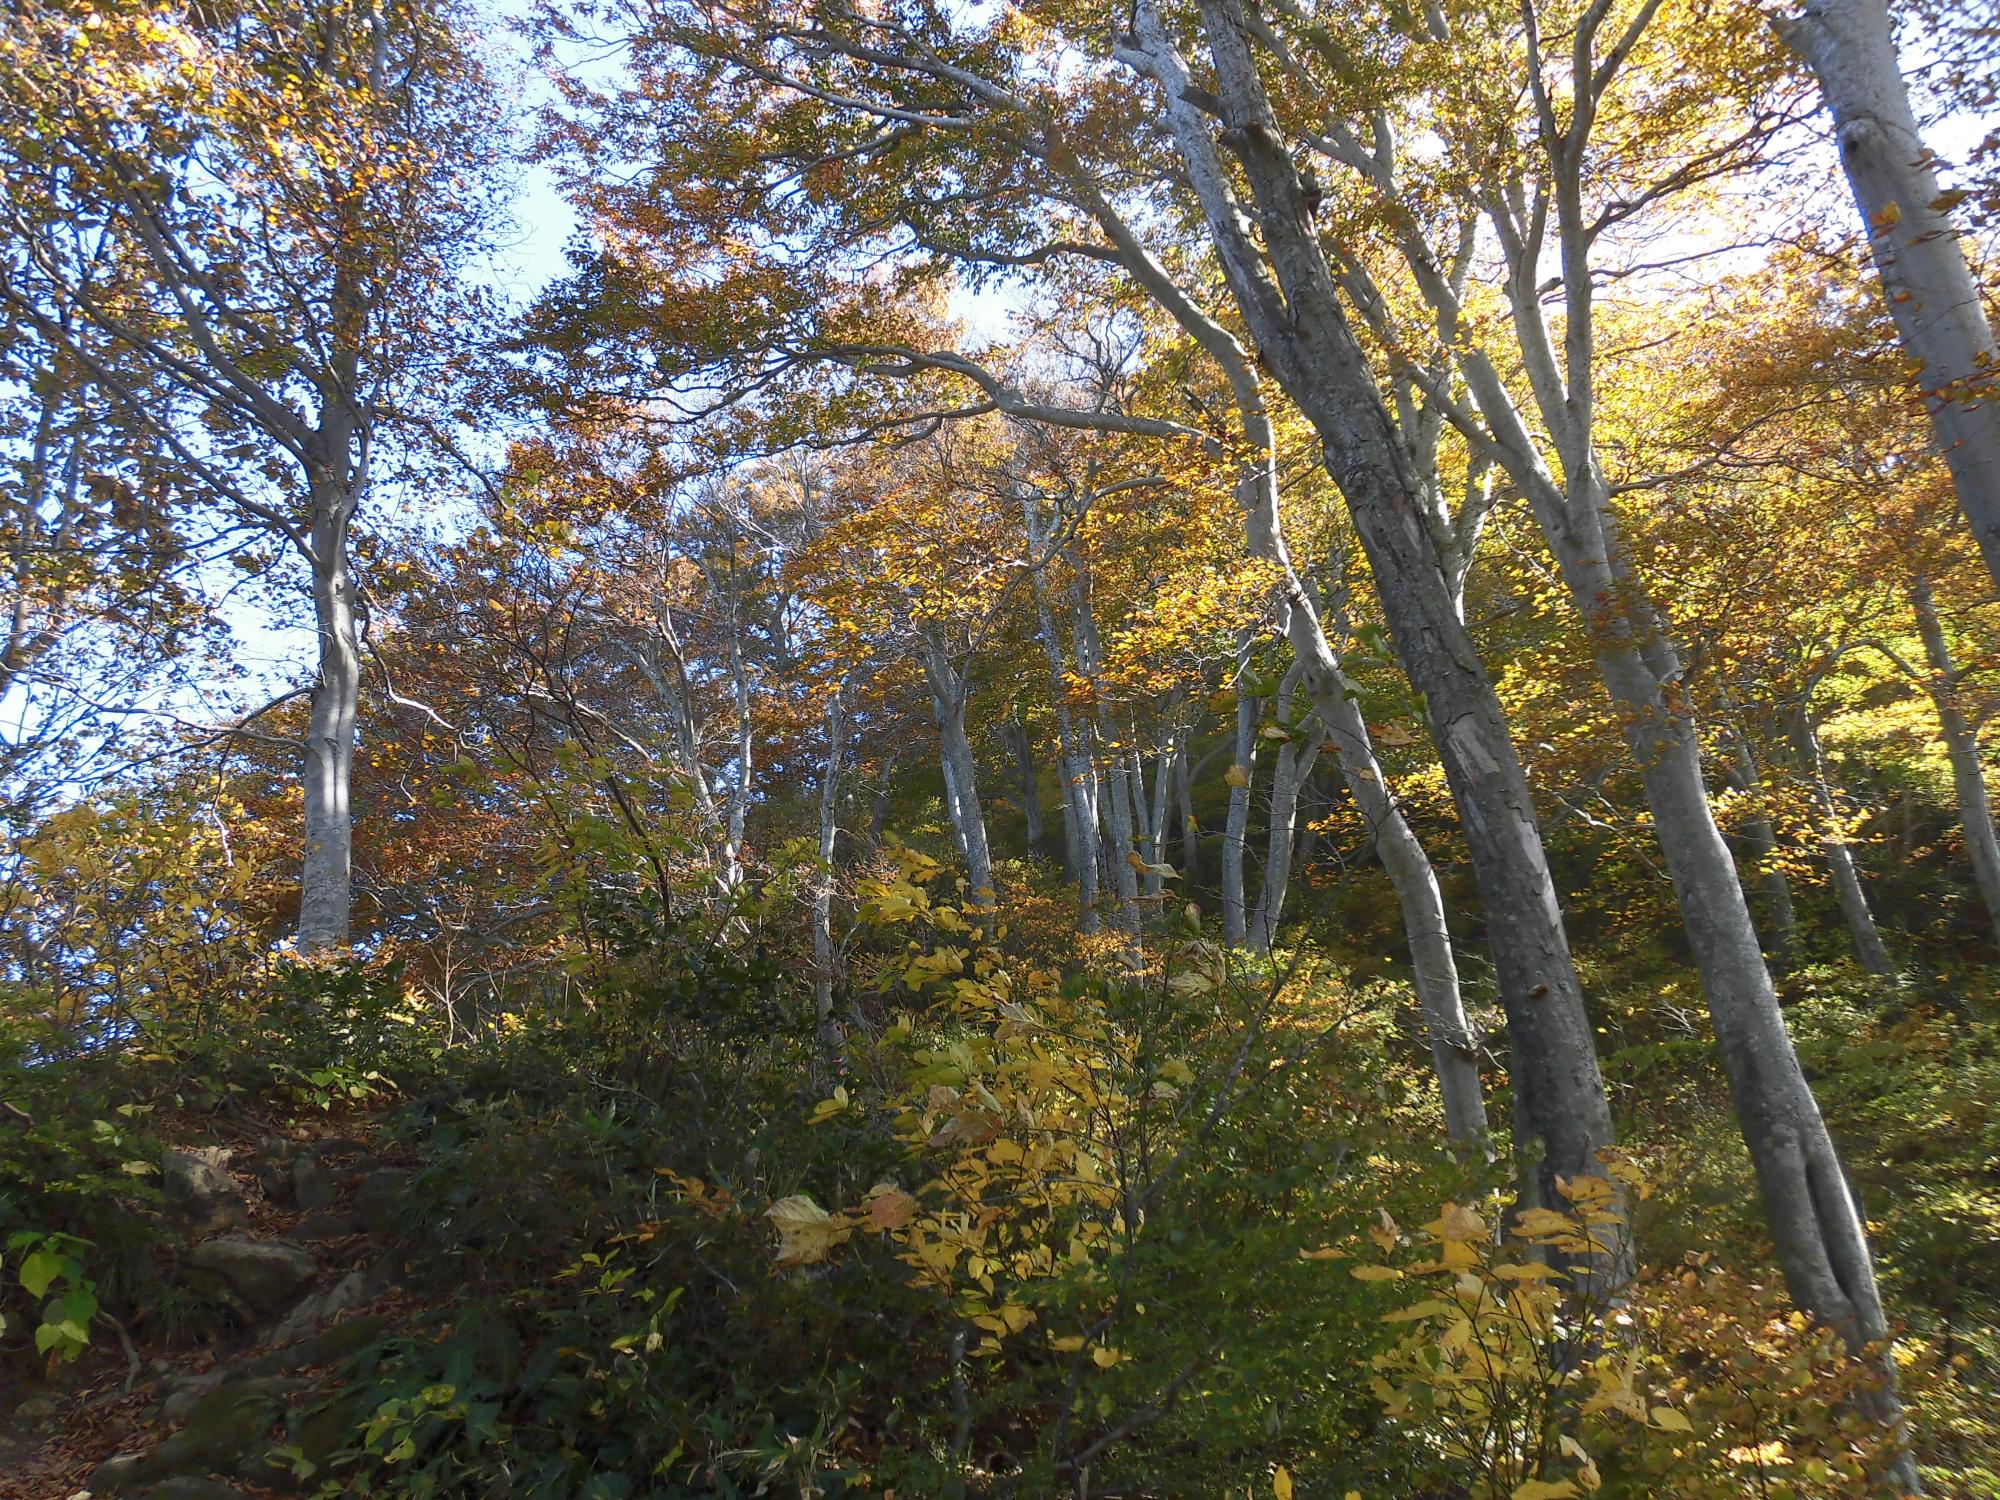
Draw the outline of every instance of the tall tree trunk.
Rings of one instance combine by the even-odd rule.
[[[1095,734],[1094,780],[1098,791],[1102,821],[1102,843],[1107,881],[1118,896],[1119,927],[1135,938],[1140,928],[1138,872],[1130,861],[1135,852],[1134,804],[1135,790],[1129,786],[1129,750],[1104,704],[1099,687],[1102,668],[1102,651],[1092,603],[1090,573],[1081,558],[1071,553],[1072,586],[1071,593],[1072,645],[1079,675],[1090,687],[1097,704],[1093,726]]]
[[[1264,878],[1247,937],[1253,951],[1267,954],[1274,945],[1288,891],[1295,850],[1299,798],[1320,752],[1321,728],[1311,717],[1307,724],[1308,742],[1304,748],[1289,739],[1279,750],[1274,767],[1269,812]],[[1290,701],[1300,670],[1295,664],[1277,698],[1281,723],[1289,719]]]
[[[1177,738],[1173,760],[1174,783],[1179,812],[1181,841],[1181,865],[1185,890],[1192,890],[1201,878],[1200,833],[1194,806],[1190,757],[1191,726],[1184,726]]]
[[[1817,834],[1843,917],[1855,946],[1857,959],[1868,973],[1880,976],[1891,974],[1893,966],[1871,910],[1851,848],[1841,831],[1842,815],[1809,708],[1802,701],[1787,712],[1787,730],[1814,809]]]
[[[1028,848],[1031,856],[1040,857],[1045,839],[1044,815],[1040,791],[1039,769],[1035,760],[1033,742],[1025,724],[1017,714],[1009,722],[1008,731],[1014,753]]]
[[[1153,0],[1138,0],[1134,39],[1119,55],[1160,84],[1166,122],[1196,190],[1232,294],[1264,359],[1322,439],[1324,459],[1361,534],[1399,658],[1429,703],[1437,742],[1479,880],[1512,1053],[1515,1141],[1527,1201],[1557,1203],[1555,1177],[1599,1172],[1598,1152],[1615,1140],[1590,1027],[1526,782],[1489,679],[1458,613],[1455,580],[1422,516],[1424,497],[1345,315],[1313,228],[1311,203],[1283,150],[1249,47],[1250,24],[1234,0],[1204,0],[1202,11],[1233,137],[1246,143],[1242,154],[1275,279],[1267,273],[1186,71]],[[1309,695],[1336,743],[1349,788],[1369,819],[1402,907],[1453,1133],[1464,1139],[1484,1129],[1474,1034],[1464,1013],[1436,875],[1391,797],[1348,684],[1282,545],[1270,424],[1255,373],[1235,336],[1201,314],[1110,214],[1099,218],[1140,279],[1222,365],[1259,457],[1240,482],[1253,554],[1280,564],[1279,621],[1301,662]],[[1585,1278],[1618,1281],[1629,1260],[1621,1242]]]
[[[754,726],[748,671],[741,644],[743,636],[739,621],[733,621],[730,649],[732,691],[736,713],[734,765],[727,807],[727,839],[724,850],[723,879],[727,890],[734,891],[743,883],[744,847],[755,753]]]
[[[1769,912],[1770,934],[1769,951],[1781,964],[1796,951],[1797,919],[1789,884],[1779,861],[1780,844],[1768,814],[1760,811],[1743,824],[1743,834],[1759,889],[1763,892]],[[1738,793],[1756,800],[1765,792],[1755,753],[1743,726],[1732,716],[1726,728],[1730,751],[1724,774]],[[1725,698],[1725,710],[1732,708]]]
[[[1023,519],[1031,556],[1031,581],[1037,609],[1037,633],[1047,661],[1051,699],[1055,706],[1062,763],[1067,852],[1070,858],[1070,873],[1078,885],[1079,930],[1087,934],[1096,932],[1099,922],[1097,907],[1101,833],[1097,814],[1096,779],[1083,727],[1076,722],[1069,704],[1065,653],[1055,620],[1045,568],[1052,559],[1047,553],[1048,538],[1039,503],[1031,491],[1023,491],[1022,500]]]
[[[1918,578],[1909,594],[1933,677],[1927,685],[1939,718],[1940,732],[1952,771],[1956,803],[1976,883],[1996,947],[2000,947],[2000,850],[1976,732],[1960,702],[1960,674],[1950,652],[1928,579]]]
[[[966,686],[964,678],[945,658],[942,648],[935,643],[928,643],[925,657],[940,740],[940,761],[945,785],[947,810],[967,870],[968,898],[974,907],[992,907],[995,899],[991,859],[984,814],[977,788],[977,763],[966,727]]]
[[[1591,1027],[1524,772],[1492,683],[1457,611],[1454,592],[1423,516],[1424,496],[1345,314],[1313,228],[1311,204],[1281,141],[1250,50],[1250,27],[1238,0],[1203,0],[1202,8],[1217,78],[1278,281],[1266,277],[1216,154],[1206,118],[1187,97],[1190,83],[1152,5],[1143,0],[1138,13],[1141,44],[1161,80],[1170,123],[1203,203],[1236,299],[1259,349],[1322,441],[1327,468],[1346,501],[1369,562],[1397,654],[1425,699],[1478,883],[1509,1033],[1516,1141],[1529,1202],[1560,1204],[1555,1178],[1601,1171],[1597,1153],[1616,1140]],[[1622,1242],[1581,1278],[1585,1282],[1615,1282],[1625,1275],[1630,1253]],[[1340,697],[1309,684],[1316,707]]]
[[[1247,690],[1250,644],[1247,634],[1238,652],[1238,680],[1233,762],[1227,778],[1230,791],[1221,851],[1222,926],[1224,942],[1232,946],[1242,946],[1248,933],[1245,870],[1247,830],[1256,760],[1258,699]]]
[[[1994,334],[1914,116],[1898,59],[1885,0],[1806,0],[1796,16],[1772,18],[1779,35],[1810,64],[1834,123],[1835,138],[1891,315],[1918,375],[1934,430],[1963,509],[1996,583],[2000,584],[2000,363]]]
[[[815,1013],[825,1055],[832,1057],[836,1038],[833,1020],[834,956],[832,913],[837,800],[846,732],[841,694],[838,690],[829,699],[825,717],[827,748],[821,781],[817,848],[818,862],[813,888],[813,944],[815,983]]]
[[[1107,853],[1110,859],[1109,873],[1118,896],[1120,928],[1129,935],[1136,935],[1141,927],[1139,874],[1132,861],[1137,852],[1133,812],[1134,795],[1125,747],[1116,740],[1116,727],[1100,719],[1100,742],[1105,749],[1104,768],[1100,784],[1104,803]]]
[[[310,698],[310,717],[303,764],[305,835],[297,941],[299,952],[307,954],[346,947],[351,935],[352,877],[351,779],[358,723],[361,659],[355,587],[348,550],[348,529],[357,498],[351,487],[324,477],[315,483],[312,498],[312,589],[319,645],[318,677]]]

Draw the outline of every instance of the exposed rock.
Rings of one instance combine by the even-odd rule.
[[[348,1216],[323,1209],[317,1209],[306,1214],[285,1233],[288,1239],[303,1241],[315,1241],[342,1238],[358,1232],[358,1225]]]
[[[241,1376],[258,1376],[288,1373],[320,1365],[334,1364],[383,1338],[388,1330],[388,1320],[380,1315],[364,1315],[338,1322],[317,1335],[240,1361],[235,1369]]]
[[[292,1172],[288,1163],[278,1160],[267,1160],[259,1165],[256,1173],[265,1198],[282,1207],[291,1207],[293,1190]]]
[[[168,1151],[162,1167],[162,1191],[173,1214],[189,1234],[197,1237],[244,1226],[248,1221],[248,1208],[236,1184],[225,1169],[230,1153],[219,1148]]]
[[[13,1412],[13,1420],[22,1426],[34,1425],[49,1421],[56,1416],[59,1410],[59,1404],[53,1396],[39,1394],[29,1396],[16,1405]]]
[[[142,1491],[135,1493],[134,1500],[251,1500],[246,1492],[236,1487],[204,1476],[179,1476],[146,1486]]]
[[[283,1413],[283,1398],[301,1387],[299,1381],[275,1376],[229,1381],[204,1394],[186,1410],[184,1425],[143,1457],[131,1478],[149,1481],[234,1469],[258,1445]]]
[[[288,1343],[306,1334],[320,1323],[361,1306],[372,1300],[379,1290],[372,1279],[366,1272],[354,1271],[343,1277],[331,1287],[303,1299],[282,1320],[273,1334],[273,1341],[280,1344]]]
[[[227,1372],[220,1366],[201,1371],[170,1370],[160,1376],[160,1387],[166,1394],[170,1405],[175,1398],[186,1396],[191,1399],[212,1390],[226,1378]]]
[[[325,1471],[367,1418],[366,1408],[354,1393],[339,1393],[316,1402],[309,1402],[289,1425],[288,1436],[279,1443],[266,1445],[246,1457],[234,1471],[238,1478],[260,1487],[289,1492],[307,1487],[300,1484],[299,1470],[325,1478]]]
[[[333,1178],[315,1152],[309,1148],[298,1152],[291,1165],[291,1180],[292,1200],[299,1209],[309,1211],[324,1210],[338,1198],[338,1189]]]
[[[349,1205],[349,1213],[366,1231],[378,1233],[392,1232],[398,1229],[409,1184],[413,1174],[405,1168],[382,1168],[367,1175],[356,1188]]]
[[[126,1492],[141,1479],[141,1470],[149,1456],[142,1454],[119,1454],[107,1459],[92,1472],[86,1486],[93,1495],[114,1495]]]
[[[189,1260],[190,1270],[203,1281],[253,1315],[271,1315],[290,1305],[318,1274],[318,1265],[311,1255],[294,1245],[230,1236],[207,1241],[196,1248]]]

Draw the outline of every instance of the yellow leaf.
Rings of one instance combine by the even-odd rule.
[[[1424,1230],[1440,1240],[1448,1242],[1470,1242],[1483,1239],[1488,1229],[1483,1219],[1475,1210],[1447,1201],[1439,1218],[1423,1226]]]
[[[1109,1369],[1125,1358],[1121,1351],[1107,1346],[1098,1346],[1091,1351],[1092,1361],[1101,1369]]]
[[[1652,1424],[1659,1429],[1692,1434],[1694,1428],[1686,1416],[1676,1409],[1666,1406],[1653,1406],[1649,1414]]]
[[[1428,1299],[1383,1315],[1380,1322],[1395,1322],[1414,1321],[1451,1311],[1450,1306],[1444,1302],[1436,1299]]]
[[[804,1195],[793,1195],[774,1203],[766,1213],[779,1232],[780,1242],[777,1260],[783,1266],[811,1265],[824,1261],[835,1247],[847,1239],[853,1230],[846,1220],[833,1216]]]
[[[1569,1500],[1579,1494],[1576,1484],[1570,1480],[1546,1481],[1530,1479],[1517,1486],[1512,1493],[1512,1500]]]
[[[1402,1272],[1395,1268],[1377,1265],[1359,1265],[1351,1268],[1351,1274],[1357,1279],[1366,1282],[1375,1282],[1402,1279]]]
[[[1396,1223],[1386,1210],[1378,1208],[1378,1223],[1367,1230],[1370,1237],[1386,1254],[1395,1248],[1399,1235],[1399,1230]]]
[[[1300,1259],[1319,1261],[1347,1258],[1347,1252],[1332,1246],[1325,1246],[1310,1250],[1301,1250],[1298,1255]]]
[[[1074,1352],[1082,1348],[1085,1342],[1082,1336],[1073,1335],[1051,1339],[1051,1348],[1058,1352]]]
[[[1273,1490],[1276,1500],[1293,1500],[1294,1490],[1293,1481],[1286,1466],[1278,1465],[1273,1474]]]
[[[1232,764],[1224,774],[1225,783],[1234,788],[1244,788],[1250,784],[1250,775],[1247,769],[1240,764]]]

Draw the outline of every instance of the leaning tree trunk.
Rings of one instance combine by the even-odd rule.
[[[313,691],[303,767],[305,835],[297,945],[304,955],[344,947],[351,937],[352,841],[351,779],[358,722],[361,662],[355,586],[348,550],[348,530],[357,498],[351,487],[323,479],[314,486],[311,537],[312,589],[319,643],[319,671]]]
[[[1313,204],[1283,146],[1250,49],[1250,24],[1237,0],[1203,0],[1202,11],[1221,92],[1277,281],[1267,275],[1220,160],[1207,115],[1190,98],[1191,81],[1151,0],[1139,0],[1133,60],[1161,83],[1166,118],[1216,241],[1235,301],[1272,370],[1320,437],[1327,469],[1344,497],[1368,558],[1397,654],[1424,698],[1480,890],[1510,1040],[1517,1147],[1529,1202],[1560,1203],[1555,1178],[1601,1171],[1599,1155],[1615,1138],[1587,1011],[1525,777],[1492,682],[1457,611],[1454,592],[1420,513],[1424,497],[1345,314],[1313,226]],[[1623,1236],[1581,1279],[1602,1284],[1622,1279],[1630,1260]],[[1317,708],[1344,702],[1337,686],[1323,695],[1309,671],[1308,686]]]
[[[1712,816],[1695,725],[1666,691],[1657,665],[1644,660],[1638,646],[1599,639],[1599,664],[1614,699],[1624,710],[1629,745],[1640,766],[1648,803],[1707,999],[1740,1127],[1756,1170],[1780,1264],[1796,1301],[1832,1329],[1857,1353],[1886,1337],[1887,1326],[1862,1220],[1831,1139],[1793,1048],[1730,851]],[[1654,650],[1666,649],[1657,631]]]
[[[1960,673],[1951,656],[1928,581],[1920,578],[1911,589],[1911,600],[1933,677],[1928,686],[1939,718],[1940,732],[1952,771],[1957,807],[1975,880],[1996,946],[2000,948],[2000,850],[1976,732],[1959,701]]]
[[[1962,507],[1997,584],[2000,578],[2000,354],[1928,151],[1920,138],[1897,55],[1885,0],[1806,0],[1798,15],[1772,20],[1780,36],[1810,64],[1834,123],[1836,141],[1898,335],[1918,374],[1938,442]]]
[[[1871,975],[1886,976],[1894,969],[1863,887],[1851,847],[1840,831],[1842,818],[1818,736],[1806,705],[1798,704],[1789,711],[1787,728],[1814,810],[1818,837],[1841,910],[1862,967]]]

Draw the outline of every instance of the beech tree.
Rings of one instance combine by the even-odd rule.
[[[307,951],[348,942],[352,897],[352,766],[362,695],[364,600],[351,549],[356,517],[371,488],[402,452],[450,446],[448,396],[471,307],[460,274],[485,237],[489,216],[480,185],[496,139],[488,86],[456,11],[377,0],[202,6],[177,17],[53,0],[15,9],[0,36],[0,166],[7,180],[5,310],[68,359],[126,424],[143,424],[173,463],[173,502],[208,506],[263,528],[273,549],[303,566],[318,644],[309,723],[300,743],[306,809],[297,943]]]
[[[1904,80],[1885,0],[1808,0],[1797,9],[1774,12],[1770,19],[1779,36],[1804,58],[1818,83],[1881,287],[1966,518],[1996,583],[2000,585],[2000,400],[1994,396],[2000,356],[1987,306],[1971,270],[1952,211],[1965,195],[1943,190],[1934,154],[1922,140]]]

